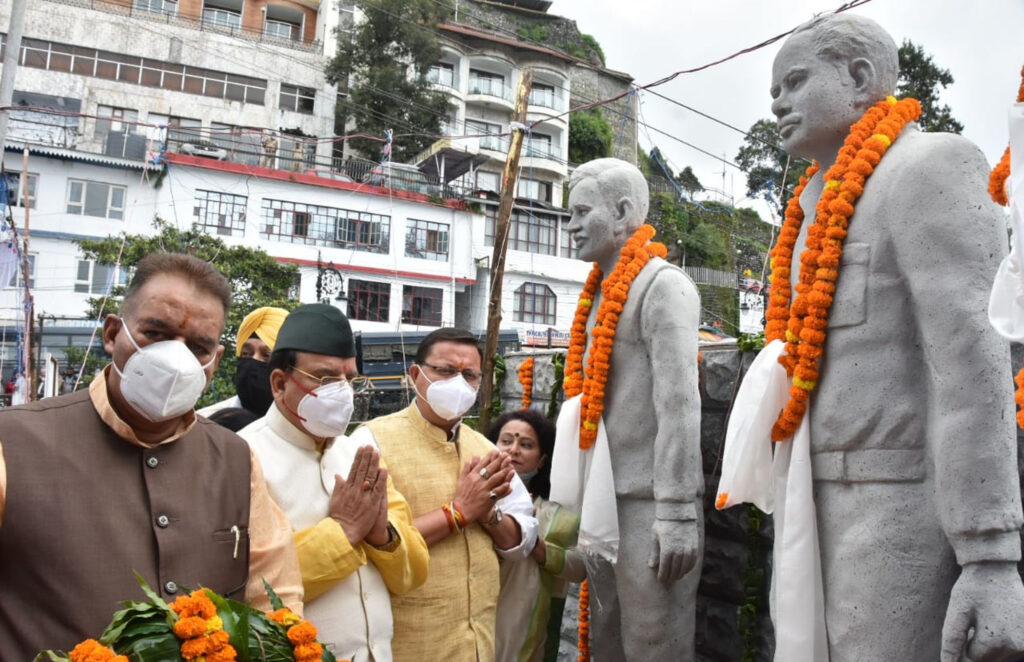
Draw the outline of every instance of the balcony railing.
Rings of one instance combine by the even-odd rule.
[[[470,76],[468,93],[471,94],[495,97],[509,102],[513,101],[513,93],[512,88],[508,86],[500,79]]]
[[[291,49],[314,53],[321,53],[322,45],[318,40],[306,41],[282,38],[271,34],[266,34],[264,30],[242,27],[229,17],[239,15],[218,9],[209,8],[198,14],[181,11],[173,12],[166,9],[154,11],[156,5],[151,2],[136,7],[136,3],[131,0],[46,0],[52,3],[87,8],[106,13],[119,15],[162,24],[225,34],[245,40],[282,46]]]
[[[376,162],[359,159],[340,159],[317,155],[317,139],[235,126],[231,131],[169,125],[162,135],[152,126],[120,122],[121,131],[108,131],[102,140],[83,132],[83,118],[42,108],[13,108],[10,113],[7,143],[12,144],[63,149],[144,163],[162,151],[309,175],[371,187],[381,187],[419,193],[435,198],[464,199],[468,192],[463,187],[440,181],[437,177],[421,172],[411,165],[399,164],[382,165]]]
[[[445,67],[433,66],[425,72],[425,77],[428,82],[453,89],[458,90],[459,86],[459,78],[458,73],[451,69]]]
[[[527,142],[523,148],[523,156],[529,157],[550,159],[560,161],[562,157],[561,149],[556,145],[538,142],[534,143]]]
[[[529,101],[529,105],[547,108],[560,112],[566,110],[564,102],[555,91],[533,89],[530,94]]]
[[[488,135],[480,138],[480,148],[500,152],[507,152],[509,148],[509,137],[505,136],[492,136]]]

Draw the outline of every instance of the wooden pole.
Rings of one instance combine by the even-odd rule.
[[[516,97],[511,140],[502,178],[500,203],[496,224],[491,262],[491,280],[487,330],[484,353],[483,375],[481,384],[480,429],[485,429],[490,420],[490,408],[493,395],[493,375],[501,321],[502,284],[504,273],[509,223],[516,191],[520,155],[524,134],[529,96],[532,85],[533,69],[526,69],[522,74]]]
[[[0,140],[0,150],[2,150],[6,139],[10,113],[9,109],[12,103],[16,72],[17,72],[28,0],[13,0],[11,7],[11,12],[7,37],[7,41],[2,73],[0,73],[0,109]]]
[[[30,213],[29,186],[28,182],[29,152],[27,146],[23,151],[23,161],[20,179],[25,222],[22,246],[22,274],[25,297],[25,340],[24,344],[25,356],[25,379],[29,391],[26,395],[26,401],[36,400],[36,375],[34,367],[35,363],[32,348],[34,328],[34,303],[29,283],[31,274],[29,254],[29,233]]]

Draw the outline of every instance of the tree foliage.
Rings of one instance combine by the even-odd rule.
[[[762,118],[753,124],[735,158],[737,164],[747,177],[747,193],[749,197],[763,199],[771,205],[778,215],[782,215],[786,200],[809,164],[805,159],[795,159],[790,161],[788,171],[786,170],[787,154],[778,144],[779,139],[777,121]],[[781,191],[785,172],[785,192]]]
[[[901,97],[910,96],[919,100],[922,107],[922,113],[918,122],[924,131],[962,133],[963,125],[953,117],[949,105],[938,103],[941,90],[956,82],[949,70],[940,68],[935,64],[931,55],[927,54],[921,46],[916,45],[909,40],[905,40],[898,51],[899,63],[899,74],[897,95]]]
[[[593,159],[606,157],[611,154],[612,138],[612,128],[601,112],[600,107],[571,113],[569,119],[569,161],[576,163],[584,163]]]
[[[398,136],[393,143],[393,159],[406,162],[433,143],[440,132],[441,118],[448,113],[448,96],[435,90],[425,77],[426,71],[440,60],[441,50],[434,27],[453,15],[449,0],[356,0],[355,4],[365,16],[354,28],[350,39],[340,34],[338,52],[326,67],[327,80],[332,83],[348,83],[348,96],[337,105],[337,112],[352,120],[359,132],[383,137],[385,129],[392,128]],[[367,140],[354,140],[353,147],[374,158],[380,152],[380,143]]]
[[[221,239],[207,234],[194,227],[187,230],[179,230],[158,217],[152,222],[156,232],[151,235],[129,235],[124,242],[121,267],[130,269],[148,254],[161,251],[187,253],[212,263],[228,280],[232,293],[232,304],[221,340],[226,348],[210,389],[199,402],[201,406],[234,395],[235,353],[235,337],[242,319],[254,309],[264,306],[276,306],[288,309],[294,308],[299,303],[289,298],[289,291],[299,279],[298,267],[280,263],[263,251],[242,246],[227,246]],[[82,239],[76,240],[86,258],[110,265],[116,264],[122,238],[112,236],[99,240]],[[107,299],[90,298],[87,315],[95,319],[118,310],[125,287],[115,287]]]

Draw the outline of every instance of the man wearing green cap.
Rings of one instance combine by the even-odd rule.
[[[421,585],[426,579],[428,563],[427,545],[414,525],[408,502],[394,487],[375,445],[358,446],[344,435],[353,409],[353,392],[349,380],[357,375],[353,335],[348,321],[336,306],[309,303],[294,310],[282,324],[269,362],[271,387],[274,403],[263,417],[239,432],[263,463],[270,493],[287,516],[294,532],[306,598],[305,617],[317,625],[320,641],[329,644],[340,660],[390,662],[393,630],[390,593],[400,595]]]

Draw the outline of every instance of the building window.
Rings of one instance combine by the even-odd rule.
[[[549,203],[551,201],[552,183],[529,179],[519,179],[517,185],[517,197]]]
[[[95,127],[94,136],[101,144],[105,145],[110,134],[122,133],[122,140],[127,134],[136,133],[135,126],[138,120],[138,111],[129,109],[100,105],[97,109],[97,116]]]
[[[25,207],[25,196],[22,186],[21,173],[17,172],[4,172],[4,184],[6,192],[6,204],[10,206]],[[36,208],[36,193],[38,185],[38,174],[28,173],[28,200],[30,208]]]
[[[441,326],[443,295],[443,289],[403,285],[403,307],[401,320],[403,323],[437,327]]]
[[[281,110],[288,110],[305,114],[313,114],[314,110],[315,94],[314,89],[284,84],[282,82],[280,92],[279,103]]]
[[[22,265],[20,259],[16,271],[4,286],[6,288],[21,288],[24,286]],[[35,278],[36,253],[29,253],[28,257],[29,267],[29,279],[28,288],[35,288],[34,278]]]
[[[571,235],[567,229],[569,224],[566,220],[565,222],[560,223],[560,240],[559,255],[562,257],[576,259],[578,255],[576,247]]]
[[[514,292],[514,304],[515,308],[514,317],[515,321],[526,322],[551,326],[556,324],[556,310],[557,300],[553,291],[546,284],[525,282]]]
[[[447,261],[448,257],[449,237],[449,226],[445,224],[420,220],[409,219],[407,223],[407,230],[405,256],[438,261]]]
[[[64,72],[174,91],[261,105],[265,104],[266,80],[112,52],[33,39],[22,39],[21,62],[23,66]],[[7,35],[2,35],[5,44]]]
[[[348,282],[349,287],[348,300],[348,318],[356,320],[382,322],[389,322],[389,312],[391,285],[387,283],[359,280],[350,278]]]
[[[241,26],[241,13],[233,8],[226,6],[218,6],[220,3],[205,0],[202,13],[202,22],[206,24],[229,29],[239,29]]]
[[[206,232],[223,236],[244,236],[246,216],[247,197],[211,191],[197,190],[195,195],[194,216],[194,222]]]
[[[128,284],[128,270],[124,267],[118,268],[113,265],[98,263],[93,260],[78,259],[77,264],[77,273],[74,291],[79,293],[98,294],[108,294],[114,286],[124,286]]]
[[[176,15],[178,6],[178,0],[135,0],[134,5],[134,9],[145,11],[170,15]]]
[[[556,108],[555,103],[555,87],[547,84],[534,82],[531,88],[529,102],[532,105],[540,106],[553,109]]]
[[[480,144],[480,148],[495,151],[507,152],[509,145],[509,140],[508,136],[504,136],[494,135],[502,133],[502,129],[501,125],[489,123],[484,121],[467,119],[465,123],[465,134],[472,136],[479,136]]]
[[[500,183],[501,177],[500,173],[489,172],[485,171],[478,171],[476,175],[476,190],[488,191],[496,193],[500,193]]]
[[[556,255],[557,218],[551,215],[535,212],[530,212],[514,209],[511,216],[510,221],[507,245],[508,249],[525,251],[537,254]],[[496,227],[498,207],[489,205],[485,209],[485,245],[493,246]]]
[[[147,116],[147,123],[167,127],[167,135],[168,151],[177,152],[176,148],[185,143],[196,143],[202,137],[202,120],[149,112]]]
[[[104,183],[84,180],[68,179],[67,213],[114,219],[123,219],[125,195],[126,191],[125,187]]]
[[[504,80],[504,76],[470,68],[469,77],[469,94],[477,94],[497,97],[502,99],[511,100],[510,90],[505,85]]]
[[[451,88],[457,88],[455,73],[453,64],[447,63],[437,63],[429,68],[425,75],[426,81]]]
[[[293,243],[343,248],[383,254],[389,253],[390,217],[372,213],[263,198],[262,206],[262,233],[272,238]]]
[[[544,134],[532,133],[524,146],[524,156],[530,157],[551,158],[557,158],[556,151],[552,146],[552,137]]]

